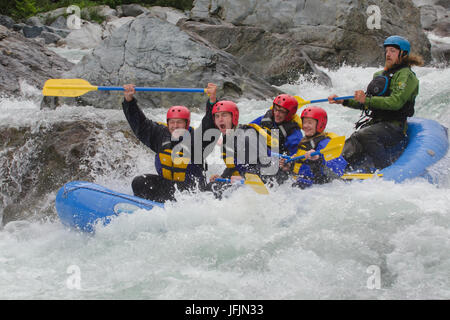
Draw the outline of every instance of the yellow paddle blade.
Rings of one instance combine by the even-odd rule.
[[[292,120],[293,121],[297,123],[300,129],[302,129],[302,121],[299,115],[297,114],[295,114]]]
[[[298,107],[299,109],[305,105],[310,103],[310,101],[307,101],[302,98],[298,96],[294,96],[294,97],[298,102]]]
[[[42,92],[44,96],[54,96],[73,97],[77,97],[91,91],[97,90],[97,86],[92,86],[88,81],[81,79],[50,79],[45,82],[44,87]]]
[[[250,186],[253,190],[259,194],[269,194],[269,192],[263,182],[258,175],[255,174],[245,173],[245,180],[244,184],[246,184]]]
[[[359,180],[369,179],[377,177],[381,177],[384,175],[382,174],[377,174],[359,173],[349,173],[341,176],[341,178],[346,180],[361,179]]]
[[[337,136],[339,137],[332,138],[324,149],[320,150],[320,154],[321,152],[324,156],[324,159],[327,161],[334,159],[340,156],[342,152],[345,142],[345,136]]]

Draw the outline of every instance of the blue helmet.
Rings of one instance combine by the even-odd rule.
[[[397,48],[402,51],[406,52],[408,55],[410,51],[410,45],[409,41],[404,38],[400,36],[394,35],[395,36],[391,36],[386,39],[383,45],[384,47],[389,46],[393,46]]]

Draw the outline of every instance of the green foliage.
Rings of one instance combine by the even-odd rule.
[[[100,5],[107,5],[113,8],[119,5],[136,3],[145,6],[158,6],[171,7],[183,10],[190,10],[193,6],[193,0],[140,0],[142,1],[134,0],[37,0],[0,0],[0,14],[11,16],[16,19],[24,19],[38,13],[50,11],[55,9],[72,5],[76,5],[82,8],[90,7]],[[102,19],[102,18],[94,14],[94,19]]]
[[[12,12],[14,17],[19,19],[23,18],[27,18],[32,16],[36,14],[37,10],[35,0],[16,0],[15,3],[15,7]]]
[[[88,15],[86,16],[85,17],[83,13],[81,13],[81,17],[82,19],[96,22],[99,24],[100,24],[105,21],[105,17],[98,14],[97,11],[90,9],[88,9]]]

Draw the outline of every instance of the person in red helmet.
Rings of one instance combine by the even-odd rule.
[[[291,155],[295,154],[297,150],[297,146],[303,137],[300,126],[294,117],[298,109],[298,101],[293,96],[286,94],[279,94],[273,101],[272,107],[263,115],[252,121],[249,125],[256,125],[263,129],[270,135],[273,129],[278,129],[279,153],[284,154]]]
[[[266,135],[262,136],[253,126],[239,124],[239,110],[237,106],[233,101],[223,100],[214,104],[212,111],[214,126],[219,129],[223,137],[222,148],[222,155],[226,168],[220,176],[222,178],[229,178],[233,180],[243,179],[245,173],[252,173],[262,175],[261,168],[266,166],[270,161],[267,152]],[[220,175],[213,175],[210,180],[213,181]]]
[[[201,133],[214,126],[208,127],[212,120],[211,112],[205,114],[200,128],[194,130],[190,125],[190,110],[184,106],[171,106],[166,115],[167,124],[158,123],[148,119],[139,107],[134,96],[135,92],[134,85],[128,83],[124,88],[124,100],[122,105],[125,116],[133,132],[140,141],[156,153],[155,160],[155,167],[158,174],[146,174],[135,177],[132,182],[132,188],[135,196],[158,202],[164,202],[170,200],[175,200],[174,195],[176,189],[182,191],[198,187],[201,191],[206,185],[206,164],[204,160],[208,153],[204,153],[207,143],[202,141],[200,163],[196,163],[194,140],[197,131]],[[190,133],[190,143],[186,143],[188,150],[177,148],[183,145],[186,131]],[[208,84],[207,93],[214,93],[209,97],[215,101],[215,93],[211,88],[214,84]],[[176,158],[172,155],[176,153]]]
[[[292,165],[290,163],[286,164],[284,159],[280,159],[280,166],[283,171],[291,171],[296,177],[296,181],[293,186],[304,188],[312,186],[314,184],[323,184],[342,176],[347,165],[346,161],[341,155],[337,158],[327,161],[320,155],[310,156],[313,152],[321,150],[325,148],[330,140],[325,130],[328,120],[327,114],[325,110],[319,107],[313,106],[308,106],[302,111],[301,118],[305,135],[298,146],[298,151],[295,156],[305,155],[304,159],[299,160]]]
[[[216,182],[217,177],[231,179],[231,181],[244,179],[245,173],[257,174],[264,181],[267,176],[274,174],[278,171],[278,166],[273,166],[270,158],[267,152],[267,142],[268,135],[255,129],[254,126],[239,124],[239,107],[232,101],[226,100],[222,100],[209,107],[213,116],[211,125],[218,129],[222,136],[222,157],[226,167],[221,175],[215,174],[210,177],[210,183],[206,189],[213,191],[216,197],[221,198],[223,191],[230,187],[226,183]]]

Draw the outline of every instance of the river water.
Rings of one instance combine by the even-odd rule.
[[[347,183],[338,181],[306,190],[293,189],[288,185],[276,186],[267,197],[242,186],[221,201],[208,194],[177,194],[177,202],[167,204],[165,209],[142,210],[114,219],[110,225],[97,228],[94,236],[66,229],[57,219],[25,220],[10,222],[0,229],[0,299],[450,299],[450,159],[448,155],[429,170],[438,181],[435,185],[418,178],[401,184],[379,180]],[[23,83],[23,98],[0,98],[0,124],[13,126],[50,124],[68,118],[115,120],[124,120],[122,111],[70,106],[64,106],[53,111],[39,109],[39,91]],[[420,93],[416,105],[416,116],[433,119],[450,128],[450,69],[414,68],[420,80]],[[283,90],[309,100],[324,98],[331,94],[352,95],[355,89],[364,89],[376,68],[342,67],[336,71],[325,70],[333,81],[333,89],[302,79],[294,84],[281,86]],[[131,148],[119,136],[113,144],[105,139],[105,147],[112,158],[119,152],[127,152],[134,160],[135,175],[154,171],[153,162],[148,159],[148,151],[143,147]],[[322,102],[330,117],[327,130],[349,136],[360,112]],[[94,181],[115,190],[131,194],[130,179],[110,169],[99,171]],[[243,100],[238,102],[241,112],[241,123],[248,122],[265,112],[272,101]],[[216,151],[210,157],[210,173],[220,172],[224,167]],[[160,121],[164,121],[165,109],[145,111],[148,116]],[[202,114],[194,112],[192,122],[194,126],[199,124]],[[54,200],[54,195],[47,195],[50,202]]]

